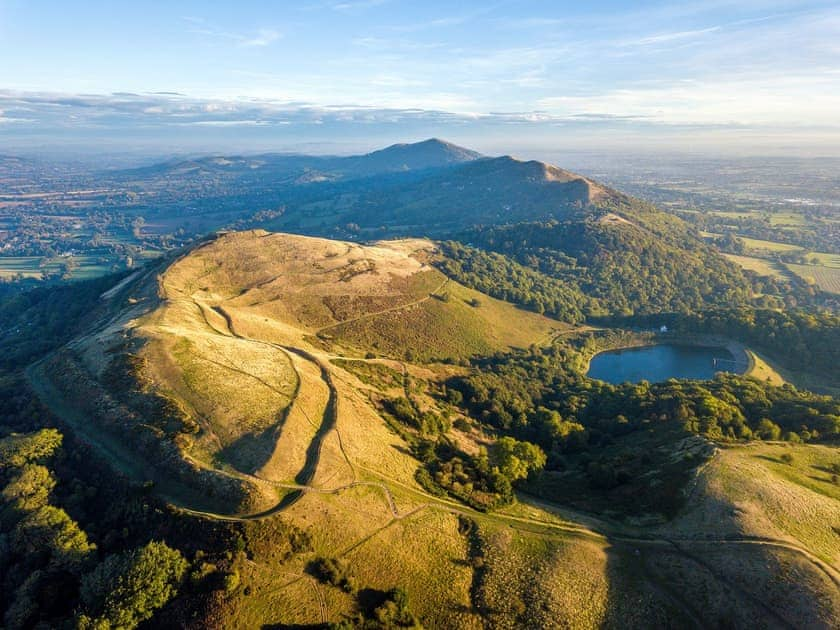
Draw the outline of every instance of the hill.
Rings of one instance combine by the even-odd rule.
[[[236,524],[239,537],[210,559],[195,555],[190,587],[161,614],[211,627],[348,623],[385,627],[419,620],[428,627],[586,627],[707,627],[723,620],[739,627],[760,620],[769,627],[830,627],[840,612],[838,581],[837,492],[829,473],[836,464],[836,448],[818,444],[734,443],[722,450],[723,430],[768,418],[793,426],[804,408],[828,426],[838,406],[833,401],[734,377],[704,385],[669,382],[655,387],[602,385],[585,378],[577,367],[600,336],[513,306],[446,277],[447,249],[423,238],[361,244],[256,230],[226,234],[176,255],[86,302],[89,321],[73,323],[78,335],[26,372],[32,388],[64,425],[123,476],[170,506],[175,518],[188,518],[189,537],[205,540],[218,524]],[[225,567],[221,586],[204,578]],[[559,281],[542,290],[561,291]]]
[[[311,423],[332,395],[326,366],[332,357],[379,355],[391,359],[456,360],[513,346],[526,347],[564,326],[460,286],[424,262],[435,248],[429,241],[397,241],[369,247],[354,244],[256,231],[226,235],[174,261],[159,277],[151,272],[134,284],[127,308],[97,329],[75,340],[40,372],[52,382],[45,387],[67,388],[68,406],[84,409],[116,435],[139,431],[138,445],[143,458],[155,457],[161,444],[172,473],[187,481],[206,494],[190,505],[207,505],[226,492],[226,500],[245,509],[269,508],[277,494],[245,479],[210,474],[213,469],[232,469],[249,475],[273,466],[284,473],[272,481],[291,483],[315,473],[303,443],[278,451],[277,437],[293,431],[310,438]],[[280,461],[291,452],[300,454],[300,462]],[[224,490],[212,486],[219,479]]]
[[[630,209],[619,214],[602,212],[594,216],[573,215],[565,219],[472,228],[458,235],[459,240],[475,248],[500,253],[539,273],[564,282],[589,299],[588,316],[669,312],[691,312],[710,306],[730,306],[748,303],[752,294],[750,285],[739,269],[678,225],[655,223],[656,215],[639,213]],[[452,259],[476,257],[469,247],[451,245],[446,249]]]
[[[261,223],[267,229],[368,239],[419,236],[452,239],[463,245],[501,253],[530,270],[566,284],[577,296],[577,310],[589,316],[607,316],[666,311],[684,311],[706,307],[747,303],[753,290],[740,268],[712,249],[682,220],[585,177],[538,161],[521,161],[505,155],[498,158],[480,158],[446,168],[395,179],[381,177],[317,189],[289,203],[282,214]],[[554,298],[526,298],[517,302],[568,317],[571,308],[553,308]],[[489,291],[496,297],[512,299],[512,291]],[[464,248],[447,249],[448,257],[464,256]],[[472,286],[488,292],[487,283]],[[457,278],[467,283],[467,273]],[[558,300],[569,303],[567,295]],[[457,272],[451,265],[446,272]]]
[[[183,177],[193,180],[220,177],[230,180],[250,180],[256,178],[270,178],[274,185],[298,184],[358,178],[403,171],[437,169],[478,159],[480,154],[439,139],[434,138],[411,144],[398,144],[366,154],[348,157],[268,153],[249,156],[211,156],[186,159],[175,159],[145,167],[112,172],[110,176],[125,180]]]
[[[479,153],[436,138],[432,138],[421,142],[396,144],[358,157],[347,158],[339,163],[348,165],[345,169],[356,174],[370,174],[397,171],[436,169],[468,162],[476,160],[482,157]]]
[[[352,189],[342,189],[346,194],[334,197],[325,190],[315,199],[292,204],[276,226],[307,224],[310,216],[333,215],[330,220],[331,225],[356,224],[363,229],[400,234],[442,234],[476,224],[496,224],[524,220],[559,218],[579,209],[623,198],[620,194],[583,177],[543,163],[534,161],[523,162],[508,156],[474,159],[407,179],[367,182]]]

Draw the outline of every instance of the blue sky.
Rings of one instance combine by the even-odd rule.
[[[249,150],[319,148],[344,152],[438,134],[491,152],[504,150],[539,151],[557,148],[728,150],[750,153],[795,151],[840,154],[840,3],[760,0],[684,2],[565,2],[551,1],[420,2],[397,0],[301,0],[297,2],[99,2],[0,0],[0,140],[8,146],[97,145],[114,150],[133,147],[161,150]]]

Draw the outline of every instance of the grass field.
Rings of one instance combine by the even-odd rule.
[[[713,211],[708,213],[718,216],[735,219],[741,219],[755,217],[756,215],[755,213],[747,211],[742,212],[736,211]]]
[[[19,276],[25,278],[42,279],[44,273],[52,274],[63,272],[62,258],[53,258],[46,261],[43,257],[33,256],[35,257],[0,257],[0,278],[14,278]],[[113,264],[118,261],[93,255],[80,255],[71,257],[77,266],[72,270],[71,279],[78,280],[88,279],[105,275],[111,272]],[[152,258],[156,255],[152,252],[147,252],[144,257]]]
[[[339,343],[352,346],[362,350],[371,349],[386,356],[400,358],[411,357],[423,361],[454,358],[459,359],[478,354],[485,354],[510,346],[524,348],[549,336],[553,329],[562,326],[533,313],[521,310],[450,281],[445,288],[447,299],[431,298],[410,307],[389,312],[330,328],[327,333]],[[475,307],[467,303],[474,298],[481,304]]]
[[[831,293],[840,294],[840,268],[832,268],[823,266],[811,265],[787,264],[786,266],[794,273],[807,282],[815,284],[820,290]]]
[[[705,473],[706,497],[669,527],[680,527],[685,533],[696,528],[704,532],[707,523],[718,521],[721,527],[715,534],[724,538],[728,533],[727,528],[760,536],[792,539],[832,565],[840,562],[840,538],[833,528],[840,520],[840,485],[832,480],[832,466],[840,464],[840,449],[831,446],[756,442],[748,445],[724,448],[712,462]],[[720,510],[730,510],[729,518],[722,518]],[[789,463],[783,457],[790,457]]]
[[[806,221],[804,216],[798,213],[786,212],[782,212],[778,213],[770,213],[770,224],[773,226],[798,226],[805,225]]]
[[[746,270],[752,271],[762,276],[784,277],[782,270],[774,263],[760,258],[730,254],[722,254],[727,258],[741,267]]]
[[[801,247],[773,241],[769,241],[739,236],[739,237],[750,250],[762,250],[774,252],[802,251]]]
[[[774,385],[780,386],[786,383],[784,379],[767,361],[751,350],[747,350],[751,363],[751,367],[747,375],[751,377],[755,378],[764,382],[768,382]]]
[[[840,255],[827,253],[813,252],[809,252],[806,256],[807,260],[816,259],[818,264],[829,268],[840,269]]]
[[[26,278],[41,278],[42,276],[40,264],[43,259],[40,257],[0,257],[0,277],[11,278],[19,274]],[[58,268],[56,264],[55,271]]]

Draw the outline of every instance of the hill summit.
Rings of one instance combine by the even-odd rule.
[[[380,164],[385,168],[393,169],[401,164],[407,170],[435,168],[472,161],[484,157],[479,153],[437,138],[432,138],[416,143],[399,143],[367,154],[361,158],[372,164]]]

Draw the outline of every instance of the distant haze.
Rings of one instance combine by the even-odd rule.
[[[840,8],[836,1],[724,0],[673,3],[613,1],[593,2],[416,3],[399,0],[310,0],[293,4],[243,0],[231,5],[194,2],[110,3],[70,2],[0,2],[0,152],[156,155],[180,153],[287,151],[353,154],[397,142],[439,136],[488,153],[517,152],[528,156],[568,150],[717,153],[732,155],[840,155]]]

